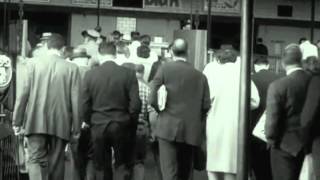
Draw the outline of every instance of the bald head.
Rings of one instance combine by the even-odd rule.
[[[302,53],[300,48],[299,45],[295,44],[289,44],[285,49],[284,58],[282,59],[282,63],[287,66],[290,65],[301,65],[302,57]]]
[[[174,56],[179,57],[183,57],[187,56],[188,48],[188,44],[186,40],[182,39],[177,39],[173,42],[172,47],[172,51],[174,55]]]

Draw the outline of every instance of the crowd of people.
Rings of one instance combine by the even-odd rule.
[[[41,41],[31,53],[31,58],[21,59],[17,66],[17,92],[13,118],[13,126],[15,133],[26,137],[28,153],[28,172],[31,180],[57,180],[68,179],[87,180],[126,179],[144,180],[144,163],[149,145],[155,145],[152,150],[155,157],[159,160],[160,178],[166,180],[187,180],[193,178],[193,170],[207,170],[209,180],[235,180],[237,176],[238,142],[240,98],[240,58],[237,51],[230,47],[219,50],[214,55],[214,61],[207,64],[203,72],[196,70],[188,61],[188,42],[183,39],[175,39],[168,48],[169,56],[159,56],[150,47],[151,39],[150,35],[142,35],[138,32],[131,32],[131,40],[123,39],[120,31],[114,31],[109,38],[102,37],[98,31],[94,29],[83,31],[84,43],[76,47],[66,47],[64,39],[61,35],[54,33],[44,33]],[[264,138],[250,135],[250,175],[257,180],[298,180],[306,154],[312,154],[314,172],[316,179],[320,180],[320,137],[319,133],[320,121],[320,86],[318,51],[310,50],[314,46],[306,39],[300,44],[291,44],[286,47],[281,63],[287,75],[281,76],[269,70],[268,49],[259,43],[254,50],[254,71],[251,83],[251,99],[250,132],[254,131],[260,121],[264,121]],[[73,177],[65,177],[65,147],[71,151]]]

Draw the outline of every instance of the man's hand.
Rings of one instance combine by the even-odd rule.
[[[86,124],[88,123],[83,122],[81,126],[82,129],[86,129],[90,128],[90,125]]]
[[[22,134],[21,127],[19,126],[13,126],[14,134],[17,136]]]
[[[78,132],[73,132],[70,140],[70,143],[74,144],[78,143],[80,137],[80,133]]]

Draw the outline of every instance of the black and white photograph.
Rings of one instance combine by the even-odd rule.
[[[0,180],[320,180],[320,0],[0,0]]]

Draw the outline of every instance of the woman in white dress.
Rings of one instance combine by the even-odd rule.
[[[238,112],[239,108],[240,78],[240,58],[237,58],[237,53],[232,49],[225,49],[217,53],[216,61],[208,64],[205,69],[204,72],[208,80],[210,90],[210,94],[212,102],[212,107],[207,118],[207,168],[209,180],[236,180],[237,164],[237,152],[238,136],[239,116]],[[256,108],[259,104],[259,94],[253,82],[252,84],[251,106]]]

